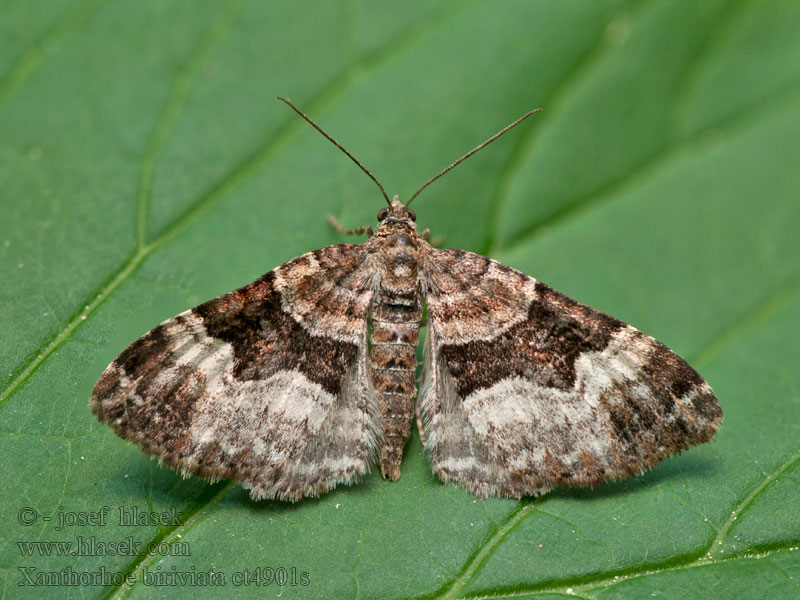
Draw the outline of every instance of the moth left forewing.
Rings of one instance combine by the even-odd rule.
[[[682,359],[651,337],[620,321],[573,300],[526,275],[490,259],[460,250],[432,250],[425,266],[429,318],[428,365],[421,407],[427,424],[428,448],[434,469],[444,481],[452,481],[478,496],[501,495],[516,497],[539,494],[554,486],[590,486],[643,471],[670,455],[710,439],[721,422],[721,410],[708,384]]]
[[[182,471],[213,479],[231,478],[250,489],[252,497],[297,500],[303,496],[316,496],[342,482],[352,483],[373,463],[380,433],[380,415],[367,372],[366,314],[372,293],[368,286],[369,269],[360,246],[340,245],[303,255],[273,270],[252,283],[167,320],[127,348],[109,366],[96,384],[90,403],[93,412],[120,435]]]

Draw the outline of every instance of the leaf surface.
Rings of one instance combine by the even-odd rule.
[[[483,3],[409,2],[390,7],[364,2],[321,2],[302,12],[291,2],[89,2],[8,5],[0,22],[0,281],[0,438],[3,450],[0,550],[3,597],[218,597],[222,593],[307,598],[515,598],[796,597],[800,592],[800,419],[796,342],[800,333],[800,35],[800,3],[580,1]],[[287,95],[370,168],[392,193],[407,197],[428,177],[530,108],[545,110],[432,186],[414,203],[420,223],[451,246],[487,253],[655,336],[687,358],[714,387],[726,415],[716,441],[669,460],[643,475],[593,490],[561,490],[527,501],[477,499],[435,480],[416,436],[407,447],[401,481],[389,484],[373,473],[361,484],[298,503],[252,502],[239,486],[179,478],[93,420],[86,403],[102,368],[133,340],[168,316],[242,285],[300,253],[343,240],[323,220],[329,212],[350,227],[373,222],[382,201],[372,181],[273,97]],[[180,512],[168,524],[120,526],[120,511]],[[225,582],[223,587],[168,579],[179,573]],[[127,541],[139,550],[155,542],[155,553],[134,555],[118,545]],[[26,577],[53,577],[60,587],[28,585]],[[70,585],[71,572],[100,578],[85,586]],[[67,550],[28,542],[71,542]],[[105,522],[85,522],[108,506]]]

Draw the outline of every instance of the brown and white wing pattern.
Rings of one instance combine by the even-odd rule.
[[[710,440],[722,421],[722,412],[710,387],[686,362],[655,339],[614,318],[579,303],[524,274],[491,259],[465,251],[432,249],[423,267],[429,317],[425,380],[421,401],[432,468],[444,482],[453,482],[479,497],[537,495],[555,486],[591,486],[640,472],[693,445]]]
[[[374,463],[381,428],[380,413],[368,374],[366,317],[371,297],[370,260],[362,246],[348,244],[328,247],[293,259],[244,287],[207,302],[162,323],[123,351],[102,374],[94,389],[90,405],[97,418],[113,427],[117,434],[186,473],[214,479],[231,478],[250,490],[253,499],[272,498],[295,501],[304,496],[316,496],[341,483],[352,483]]]

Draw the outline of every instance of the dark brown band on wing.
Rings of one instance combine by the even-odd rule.
[[[522,377],[553,388],[568,390],[575,384],[575,362],[582,352],[603,350],[615,332],[626,326],[623,322],[579,303],[542,283],[536,282],[536,298],[529,306],[527,319],[505,331],[494,339],[455,345],[443,345],[441,351],[449,372],[453,377],[458,395],[463,399],[477,390],[491,387],[498,382],[509,377]]]
[[[354,361],[357,351],[357,345],[323,336],[313,336],[281,308],[280,292],[273,288],[274,272],[269,272],[248,286],[207,302],[193,309],[194,313],[203,319],[208,335],[232,344],[234,352],[234,375],[241,380],[263,379],[280,370],[299,370],[311,381],[317,383],[334,396],[338,396],[345,374]]]

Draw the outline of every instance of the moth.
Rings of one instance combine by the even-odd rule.
[[[430,183],[535,112],[531,111],[427,181],[404,205],[396,195],[391,201],[379,181],[352,155],[286,99],[280,98],[350,157],[377,184],[388,204],[377,213],[378,229],[365,226],[349,232],[369,234],[364,244],[336,244],[296,257],[243,287],[170,318],[130,345],[105,370],[94,388],[89,406],[99,420],[112,426],[116,433],[181,472],[215,480],[230,478],[248,489],[253,499],[297,500],[358,481],[377,460],[383,477],[397,481],[415,413],[418,336],[425,306],[427,313],[423,383],[418,403],[431,468],[443,482],[451,482],[478,497],[539,495],[556,486],[590,486],[639,473],[669,456],[711,439],[721,424],[722,411],[709,385],[689,364],[658,341],[622,321],[580,303],[525,274],[492,259],[460,249],[439,249],[427,243],[428,231],[418,233],[410,202]]]

